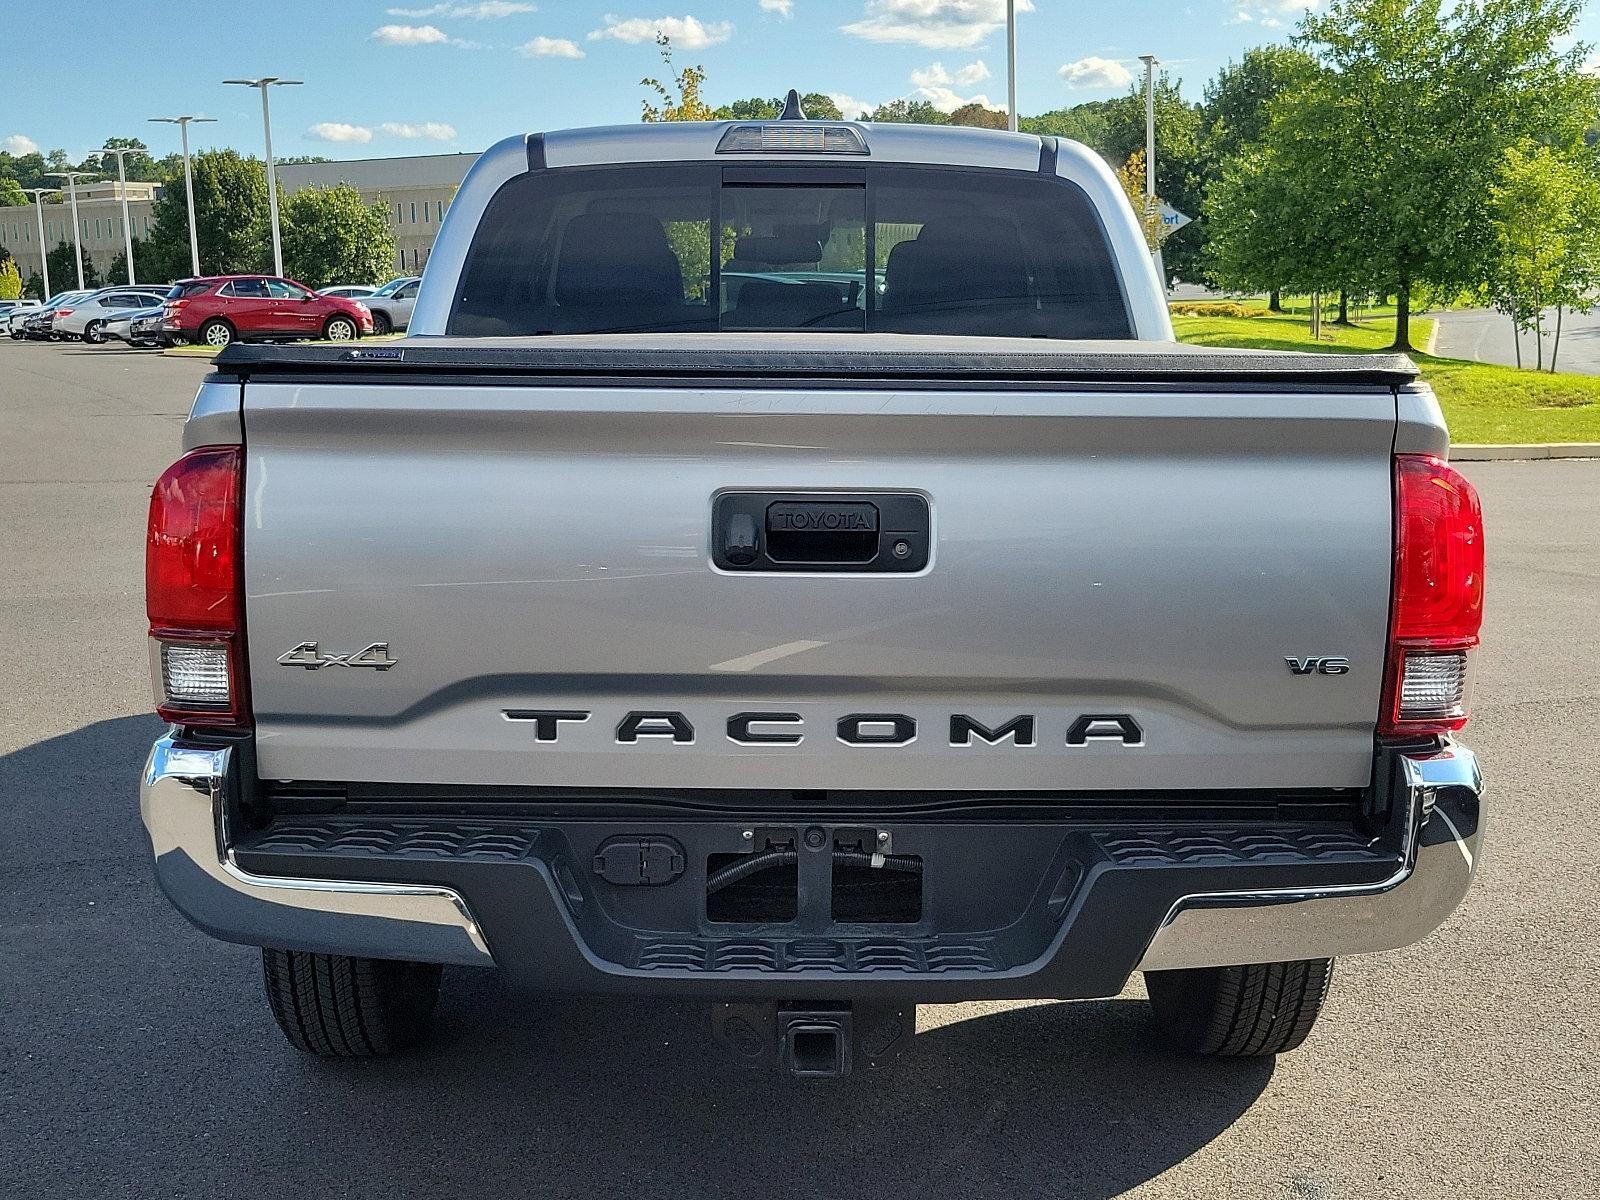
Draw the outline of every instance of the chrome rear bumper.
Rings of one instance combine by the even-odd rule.
[[[287,949],[476,966],[496,965],[485,933],[462,893],[441,886],[349,880],[276,877],[248,872],[237,864],[227,823],[237,766],[231,746],[188,743],[168,735],[154,745],[141,784],[141,810],[162,888],[181,912],[199,928],[224,940]],[[1376,883],[1182,895],[1147,937],[1142,954],[1125,929],[1107,933],[1101,947],[1122,979],[1128,970],[1163,970],[1336,956],[1397,948],[1418,941],[1441,923],[1466,894],[1475,873],[1483,835],[1482,782],[1473,754],[1457,745],[1400,760],[1401,802],[1409,816],[1400,869]],[[706,992],[719,986],[753,992],[763,987],[854,990],[848,977],[810,979],[794,972],[747,979],[738,971],[691,980],[622,969],[584,948],[554,886],[541,885],[522,902],[489,914],[498,922],[538,924],[536,943],[548,949],[548,987]],[[1074,971],[1059,938],[1039,961],[978,979],[951,972],[871,982],[936,998],[1105,994],[1103,969],[1094,990],[1076,992],[1060,985]],[[1029,985],[1050,977],[1056,990],[1031,993]],[[507,946],[520,941],[507,928],[501,931]]]

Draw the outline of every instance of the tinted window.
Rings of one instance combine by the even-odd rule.
[[[1091,204],[1076,186],[1052,177],[1014,172],[918,166],[734,167],[715,164],[639,164],[533,172],[508,182],[491,201],[469,250],[447,331],[470,337],[582,332],[810,329],[1068,338],[1129,338],[1131,327],[1109,249]]]
[[[414,299],[417,295],[421,284],[414,282],[406,284],[395,293],[395,299]]]
[[[219,294],[236,298],[244,298],[257,299],[266,298],[268,294],[265,281],[260,279],[242,279],[233,281],[223,287]]]
[[[194,281],[176,284],[165,294],[165,300],[176,300],[196,296],[204,293],[210,289],[213,284],[205,281]]]

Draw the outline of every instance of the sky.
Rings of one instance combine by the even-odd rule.
[[[76,162],[110,136],[140,136],[158,155],[178,147],[175,127],[146,124],[147,118],[189,113],[217,118],[215,124],[192,126],[194,149],[217,145],[261,153],[260,93],[223,84],[223,79],[275,75],[305,82],[272,90],[273,150],[281,155],[314,154],[337,159],[480,150],[505,136],[538,130],[639,120],[642,76],[660,73],[654,33],[671,35],[678,65],[704,65],[710,103],[781,94],[790,87],[833,94],[847,114],[899,97],[926,99],[947,111],[970,99],[1005,107],[1004,0],[605,0],[393,0],[145,0],[134,19],[89,33],[90,7],[64,9],[59,0],[4,0],[0,22],[13,46],[0,95],[0,148],[16,153],[64,148]],[[1027,115],[1125,92],[1145,52],[1158,56],[1194,100],[1219,68],[1253,45],[1286,40],[1302,13],[1327,0],[1019,0],[1018,108]],[[1600,18],[1584,14],[1583,36],[1598,41]]]

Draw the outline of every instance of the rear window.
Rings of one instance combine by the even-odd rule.
[[[212,287],[214,281],[195,281],[175,284],[166,294],[164,298],[171,301],[193,297],[204,293]]]
[[[459,336],[519,336],[562,333],[697,331],[864,331],[1093,339],[1131,338],[1131,323],[1104,235],[1089,200],[1075,185],[1049,176],[955,168],[872,165],[855,168],[732,167],[719,164],[639,164],[533,172],[506,183],[491,202],[470,247],[446,331]]]

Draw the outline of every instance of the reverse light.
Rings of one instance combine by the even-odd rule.
[[[1395,460],[1395,558],[1390,640],[1379,734],[1391,736],[1436,735],[1462,728],[1470,717],[1471,653],[1478,646],[1483,612],[1485,553],[1481,506],[1474,488],[1461,474],[1435,455],[1398,455]]]
[[[250,722],[244,671],[243,614],[240,545],[241,450],[237,447],[204,447],[185,454],[160,477],[151,495],[146,552],[146,597],[157,711],[167,720],[187,725],[236,726]]]

